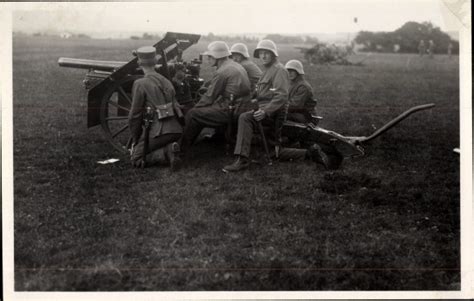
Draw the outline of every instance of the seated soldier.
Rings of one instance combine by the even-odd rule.
[[[234,101],[237,103],[247,103],[250,99],[250,82],[245,70],[241,65],[228,58],[231,54],[226,42],[216,41],[208,44],[208,50],[204,53],[208,58],[210,65],[216,68],[207,90],[196,105],[185,115],[185,127],[181,142],[181,149],[183,153],[187,153],[194,142],[203,129],[207,127],[214,128],[226,127],[232,121],[238,117],[238,112],[230,111],[230,103]]]
[[[285,115],[288,104],[288,92],[289,82],[288,73],[283,66],[278,60],[278,55],[277,48],[274,42],[270,40],[262,40],[258,44],[254,52],[254,57],[261,59],[264,67],[263,73],[257,84],[256,95],[255,108],[246,112],[241,114],[238,121],[238,128],[237,139],[234,151],[236,158],[232,164],[228,165],[223,168],[223,172],[236,172],[248,168],[250,164],[249,156],[254,132],[258,132],[259,127],[266,126],[271,128],[275,131],[277,122],[280,118],[280,116]],[[273,154],[280,160],[311,160],[315,162],[323,164],[326,168],[330,168],[329,158],[322,149],[315,144],[306,149],[284,148]]]
[[[176,142],[181,136],[183,130],[178,118],[183,116],[175,97],[175,92],[172,83],[163,76],[155,71],[156,57],[156,49],[151,46],[142,47],[137,50],[138,64],[144,73],[144,77],[137,80],[133,83],[132,92],[132,103],[130,112],[128,117],[132,143],[131,154],[131,159],[133,167],[145,167],[156,162],[154,153],[158,151],[165,146],[167,150],[167,156],[171,166],[172,170],[176,169],[179,162],[175,156],[179,150],[179,146]],[[144,122],[150,126],[144,130],[142,126]]]
[[[287,120],[303,123],[307,123],[311,121],[311,115],[315,113],[315,109],[317,103],[313,96],[312,86],[304,79],[304,72],[302,63],[297,60],[291,60],[286,63],[285,68],[288,70],[290,82],[289,93],[289,105],[288,109]]]
[[[248,74],[251,86],[251,92],[254,93],[255,91],[256,85],[262,74],[262,72],[260,69],[250,58],[246,44],[241,43],[237,43],[232,46],[230,50],[232,54],[232,59],[236,62],[243,66],[247,73]]]

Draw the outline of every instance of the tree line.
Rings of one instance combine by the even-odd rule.
[[[459,42],[452,39],[447,33],[443,32],[440,28],[435,26],[430,22],[419,23],[411,21],[406,23],[398,29],[392,32],[376,32],[360,31],[354,40],[355,43],[362,45],[361,51],[380,52],[390,52],[413,53],[417,53],[419,44],[422,39],[426,45],[431,39],[435,46],[434,53],[446,53],[450,43],[452,46],[452,53],[455,54],[459,53]]]

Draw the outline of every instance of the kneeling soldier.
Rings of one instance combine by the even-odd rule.
[[[178,163],[174,155],[179,151],[179,145],[175,142],[181,137],[182,127],[178,119],[182,117],[182,113],[175,98],[175,91],[170,81],[160,74],[155,71],[156,57],[156,49],[151,46],[142,47],[137,50],[138,64],[144,73],[144,77],[137,80],[133,83],[132,92],[132,101],[131,110],[129,114],[129,126],[131,133],[132,146],[131,153],[131,159],[133,167],[143,167],[150,164],[157,163],[155,159],[154,152],[158,153],[160,148],[166,147],[168,159],[172,169],[176,168]],[[143,124],[145,124],[145,129],[142,128]]]

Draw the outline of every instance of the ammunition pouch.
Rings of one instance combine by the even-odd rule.
[[[156,106],[157,117],[159,121],[160,120],[175,116],[174,107],[172,102],[164,104]]]

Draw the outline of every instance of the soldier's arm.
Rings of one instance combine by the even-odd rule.
[[[132,103],[131,108],[128,119],[131,136],[133,143],[137,143],[141,135],[142,129],[142,125],[144,109],[145,99],[145,92],[142,87],[135,82],[132,89]]]
[[[213,77],[210,84],[208,89],[205,94],[204,94],[196,105],[196,107],[200,107],[212,105],[217,98],[221,95],[223,94],[225,86],[226,81],[225,77],[221,74],[219,74],[216,72]]]
[[[289,100],[290,103],[289,108],[289,112],[301,112],[305,110],[306,101],[310,95],[310,92],[307,87],[303,86],[299,86]]]
[[[251,83],[255,85],[258,81],[262,75],[262,72],[258,66],[254,64],[250,64],[249,67],[249,72],[248,72]]]
[[[273,93],[273,97],[271,101],[262,108],[268,116],[272,115],[281,108],[288,102],[288,90],[289,82],[288,75],[286,71],[282,69],[278,69],[275,75],[273,82],[272,88],[274,89]]]

